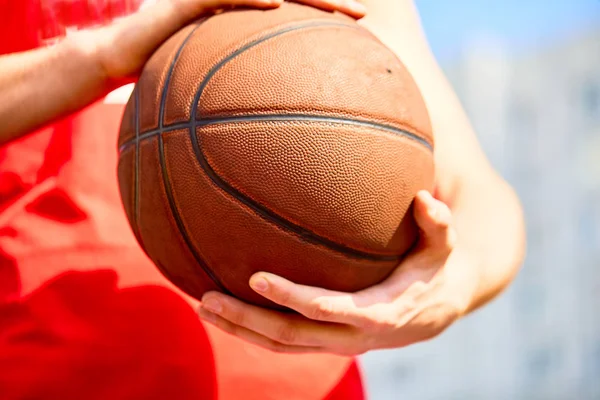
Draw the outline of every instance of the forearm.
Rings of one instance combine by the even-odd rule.
[[[493,170],[481,149],[469,120],[452,87],[447,80],[430,49],[421,27],[417,11],[412,0],[397,0],[393,2],[382,0],[363,0],[369,12],[362,23],[394,51],[408,68],[420,88],[429,111],[435,136],[436,196],[450,207],[454,218],[459,240],[459,248],[474,265],[477,276],[476,291],[468,311],[472,311],[493,298],[509,284],[521,265],[525,244],[524,222],[520,203],[511,187]]]
[[[84,107],[132,78],[143,63],[162,42],[186,23],[188,16],[175,8],[174,2],[161,1],[112,25],[94,30],[78,32],[50,48],[43,48],[21,53],[0,56],[0,145],[30,132],[56,119],[67,115]]]
[[[523,213],[520,202],[514,191],[505,181],[495,174],[490,174],[485,181],[472,180],[460,183],[454,195],[449,194],[445,196],[451,204],[451,209],[458,238],[457,249],[465,254],[468,262],[473,263],[476,279],[475,292],[467,312],[471,312],[490,301],[505,289],[514,278],[523,261],[525,249],[525,230]]]
[[[44,48],[0,57],[0,146],[40,127],[50,121],[68,114],[86,105],[105,93],[107,87],[105,75],[94,58],[93,53],[79,44],[69,40],[61,43],[52,48]]]

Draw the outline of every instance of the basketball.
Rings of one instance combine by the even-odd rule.
[[[354,20],[339,13],[331,13],[292,3],[286,3],[274,10],[235,10],[218,13],[187,26],[164,43],[147,62],[126,106],[120,129],[118,176],[123,205],[138,243],[167,279],[197,300],[208,290],[218,290],[252,304],[275,309],[279,307],[252,291],[247,281],[257,271],[273,272],[297,283],[352,293],[380,282],[390,274],[418,238],[418,229],[412,215],[412,202],[419,189],[432,190],[434,177],[432,130],[425,103],[413,78],[394,53]]]

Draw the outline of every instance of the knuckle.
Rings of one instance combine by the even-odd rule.
[[[364,318],[360,320],[359,324],[358,324],[361,329],[367,332],[375,332],[378,328],[379,326],[376,320],[372,318]]]
[[[360,346],[353,350],[352,354],[348,354],[351,356],[357,357],[366,354],[370,349],[363,345],[364,346]]]
[[[452,226],[452,215],[448,206],[444,204],[440,204],[436,210],[434,220],[434,224],[438,231],[442,232],[446,230]]]
[[[439,203],[439,208],[440,214],[446,222],[450,222],[451,218],[451,211],[447,204],[442,202]]]
[[[397,325],[396,319],[390,313],[381,311],[367,316],[361,320],[360,327],[365,331],[374,334],[380,334],[395,329]]]
[[[297,328],[293,324],[289,323],[281,323],[277,329],[275,336],[276,341],[285,344],[293,344],[297,337]]]
[[[275,353],[282,353],[283,351],[283,344],[282,344],[270,339],[268,339],[261,343],[259,344],[266,349],[271,351]]]
[[[396,328],[396,321],[389,317],[377,317],[369,319],[365,322],[365,329],[366,331],[376,335],[382,334],[390,331]]]
[[[289,305],[291,298],[291,293],[287,290],[284,289],[280,290],[274,291],[273,295],[274,301],[282,305]]]
[[[351,348],[340,348],[332,351],[333,354],[340,356],[351,357],[359,355],[357,351]]]
[[[232,309],[230,313],[227,317],[232,323],[236,325],[243,326],[246,319],[245,314],[242,310]]]
[[[224,331],[233,335],[237,336],[238,332],[237,326],[226,321],[221,319],[217,319],[215,325]]]
[[[387,332],[396,329],[397,323],[395,319],[388,316],[376,319],[376,328],[378,332]]]
[[[333,349],[333,353],[343,356],[359,356],[364,354],[371,350],[376,348],[377,343],[379,339],[372,335],[357,332],[352,341],[344,345],[337,346]]]
[[[319,301],[314,304],[309,313],[308,317],[315,320],[324,320],[330,318],[334,313],[334,309],[332,303],[328,300],[324,299]]]
[[[441,219],[437,221],[436,221],[435,225],[434,232],[439,235],[443,235],[449,230],[451,226],[450,222],[446,219]]]
[[[434,330],[427,332],[424,334],[423,335],[423,340],[429,340],[433,339],[438,336],[444,331],[442,330]]]
[[[417,341],[423,342],[431,340],[437,337],[443,333],[446,329],[445,327],[437,327],[433,329],[428,329],[421,332],[420,333]]]
[[[286,347],[281,343],[274,341],[270,340],[265,343],[264,347],[271,351],[275,353],[285,353]]]
[[[338,355],[345,356],[355,357],[360,356],[368,352],[370,350],[364,345],[360,345],[358,346],[345,348],[341,348],[337,351],[336,352]]]
[[[438,223],[434,234],[439,237],[447,237],[450,229],[450,225],[446,223]]]
[[[448,250],[452,250],[456,247],[458,240],[458,236],[456,230],[452,228],[450,228],[447,233],[446,238],[446,246]]]

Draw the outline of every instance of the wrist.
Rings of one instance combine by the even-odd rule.
[[[107,87],[114,87],[116,82],[120,81],[133,74],[130,58],[134,52],[128,49],[128,42],[119,39],[120,34],[115,26],[109,26],[87,32],[80,39],[80,45],[87,48],[88,55],[95,66],[104,78],[104,82]]]
[[[447,262],[448,276],[452,277],[453,283],[451,287],[455,294],[454,298],[456,310],[458,310],[459,318],[466,316],[477,308],[480,301],[480,296],[483,280],[482,269],[482,265],[480,261],[473,252],[459,245],[453,251]]]
[[[184,21],[174,2],[163,0],[148,6],[108,26],[86,32],[89,37],[83,39],[90,42],[89,48],[98,66],[103,72],[109,86],[115,87],[125,83],[133,82],[147,60],[161,43],[167,39],[184,25]]]
[[[100,38],[101,37],[96,30],[81,30],[66,38],[60,43],[58,51],[62,51],[66,59],[72,60],[72,65],[77,65],[85,70],[85,74],[91,82],[91,86],[107,92],[111,90],[110,85],[110,77],[103,61]]]

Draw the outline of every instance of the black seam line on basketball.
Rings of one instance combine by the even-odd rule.
[[[139,88],[135,87],[133,95],[134,107],[134,113],[135,141],[134,168],[135,166],[134,177],[134,194],[133,225],[134,233],[140,244],[142,245],[140,222],[139,224],[140,214],[139,189],[140,183],[139,169],[140,161],[140,143],[139,138],[140,134],[139,113]]]
[[[217,124],[225,124],[235,122],[269,122],[273,121],[278,122],[296,121],[305,122],[314,122],[362,126],[382,131],[386,131],[415,141],[424,146],[431,151],[433,150],[431,144],[426,140],[418,135],[411,132],[388,125],[358,119],[339,117],[303,114],[267,114],[263,115],[248,115],[199,120],[198,127]]]
[[[174,70],[176,63],[184,49],[186,44],[195,32],[200,26],[204,20],[200,20],[197,24],[185,38],[180,46],[177,50],[175,54],[166,76],[161,95],[160,104],[159,108],[158,129],[161,130],[164,128],[164,116],[166,100],[167,95],[170,83]]]
[[[359,26],[349,25],[344,23],[327,21],[325,22],[320,21],[316,22],[313,22],[290,26],[257,39],[245,45],[231,53],[211,68],[199,86],[191,106],[190,115],[193,123],[196,119],[196,114],[200,98],[204,90],[212,78],[222,67],[242,53],[264,42],[287,33],[300,30],[307,28],[332,27],[332,26],[343,27],[353,29],[359,29]]]
[[[388,125],[357,119],[338,117],[332,117],[319,115],[301,114],[266,114],[264,115],[246,115],[229,117],[200,119],[196,122],[196,127],[201,127],[210,125],[231,123],[236,122],[249,122],[294,121],[313,122],[363,126],[374,129],[386,131],[415,141],[432,151],[433,147],[427,140],[412,132]],[[189,122],[183,122],[166,126],[161,129],[152,130],[140,135],[140,141],[150,138],[159,134],[182,129],[189,129],[193,125]],[[133,144],[132,139],[122,144],[119,149],[119,153],[124,151]]]
[[[202,258],[193,244],[176,206],[171,184],[166,166],[163,137],[159,133],[158,138],[159,159],[161,170],[162,178],[170,209],[179,231],[193,257],[198,265],[204,272],[219,288],[223,293],[232,294],[226,288],[222,282],[208,266],[204,259]],[[159,111],[159,130],[162,131],[164,127],[163,122],[164,111],[169,84],[177,62],[182,52],[189,40],[204,20],[196,25],[183,41],[175,54],[167,73],[160,102]]]
[[[189,129],[189,134],[196,157],[203,170],[216,186],[243,204],[264,220],[299,237],[304,241],[325,247],[350,257],[377,261],[392,260],[398,260],[401,256],[394,256],[370,253],[348,247],[316,234],[311,231],[283,218],[239,191],[223,180],[212,168],[206,159],[200,147],[196,128],[201,125],[201,121],[197,121],[196,113],[202,93],[214,75],[225,65],[239,55],[259,44],[271,39],[293,31],[297,31],[302,29],[332,26],[340,26],[355,27],[346,24],[325,22],[298,25],[286,28],[256,40],[235,51],[214,66],[208,73],[199,87],[191,106],[191,125]]]

